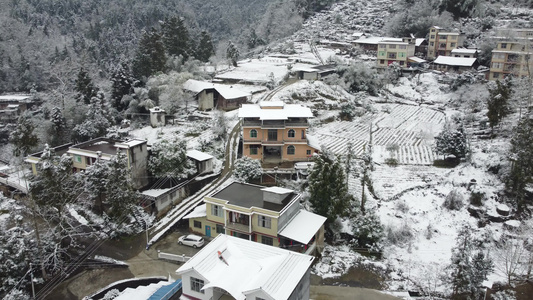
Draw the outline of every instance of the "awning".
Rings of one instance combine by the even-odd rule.
[[[304,244],[308,244],[309,242],[318,231],[325,222],[327,218],[304,210],[300,210],[296,216],[279,232],[279,235]]]

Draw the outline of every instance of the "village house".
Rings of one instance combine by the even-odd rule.
[[[313,65],[297,63],[294,64],[292,69],[296,74],[298,79],[309,80],[320,80],[336,72],[336,65],[332,64],[326,65]]]
[[[234,182],[222,190],[211,196],[206,196],[204,200],[205,204],[199,206],[184,218],[189,220],[189,229],[193,232],[210,237],[214,237],[220,234],[225,234],[272,246],[310,254],[316,250],[320,252],[324,244],[324,229],[325,217],[309,212],[301,208],[300,201],[301,196],[292,190],[278,187],[270,187]]]
[[[496,39],[498,39],[497,46],[492,52],[492,56],[489,76],[489,80],[498,80],[510,75],[517,77],[524,77],[529,76],[533,70],[533,59],[531,59],[531,55],[533,52],[533,29],[524,29],[504,28],[498,29]]]
[[[256,243],[230,236],[221,234],[214,239],[189,260],[180,267],[176,272],[182,279],[183,292],[180,299],[235,299],[239,300],[282,299],[297,300],[309,299],[310,289],[310,268],[314,258],[308,255],[293,252]]]
[[[456,48],[458,49],[453,49],[451,52],[451,56],[455,57],[472,58],[477,58],[478,56],[479,51],[477,49],[463,48]]]
[[[58,155],[66,154],[72,157],[73,161],[73,171],[81,171],[95,163],[98,158],[108,161],[115,157],[118,151],[125,153],[127,160],[127,166],[129,169],[133,185],[135,189],[139,189],[145,186],[149,183],[147,168],[148,155],[147,146],[147,142],[143,140],[133,139],[125,141],[116,140],[105,138],[97,138],[86,142],[75,145],[67,145],[57,148],[56,153]],[[37,163],[39,162],[42,152],[28,155],[25,161],[31,164],[33,173],[37,175]]]
[[[198,110],[208,110],[216,108],[225,110],[229,110],[237,108],[242,104],[247,102],[251,98],[251,93],[234,88],[232,85],[228,85],[199,81],[190,79],[185,82],[183,86],[185,90],[191,91],[195,94],[195,98],[198,102]]]
[[[441,55],[446,56],[451,56],[451,51],[456,48],[464,46],[465,36],[463,33],[453,32],[447,32],[442,27],[434,26],[430,28],[428,43],[427,58],[430,59],[434,59]]]
[[[241,120],[243,140],[243,147],[242,152],[244,156],[260,160],[264,163],[275,163],[283,161],[307,161],[315,153],[319,152],[319,146],[315,144],[307,138],[308,121],[313,115],[310,109],[298,104],[286,104],[281,101],[270,101],[259,104],[244,104],[239,110],[238,116]]]
[[[446,72],[450,72],[463,73],[461,72],[476,70],[479,65],[476,58],[465,58],[459,57],[445,56],[441,55],[434,60],[432,64],[434,70]]]
[[[38,105],[42,102],[35,100],[33,96],[29,95],[0,95],[0,123],[16,123],[20,115],[25,111],[35,105]]]
[[[411,38],[388,38],[378,42],[377,66],[381,68],[385,68],[393,63],[397,63],[400,67],[404,68],[408,68],[408,58],[414,56],[415,52],[415,40]]]
[[[428,41],[424,38],[416,38],[415,41],[415,56],[424,58],[425,57],[427,56]]]

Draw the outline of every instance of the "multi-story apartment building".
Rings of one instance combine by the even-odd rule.
[[[489,80],[497,80],[509,76],[523,77],[530,76],[533,71],[533,60],[531,57],[533,50],[533,29],[497,29],[496,32],[498,41],[497,46],[492,52],[492,56],[489,76]]]
[[[433,59],[441,55],[448,56],[452,56],[451,53],[452,50],[464,46],[465,35],[462,33],[445,31],[442,27],[434,26],[430,28],[430,30],[428,42],[427,59]]]
[[[313,115],[310,109],[298,104],[285,104],[281,101],[270,101],[259,104],[243,104],[239,111],[238,115],[242,123],[243,145],[242,154],[246,156],[266,162],[297,161],[305,161],[320,149],[315,145],[311,145],[307,136],[308,121]]]
[[[64,153],[72,157],[74,171],[84,170],[91,165],[95,163],[98,158],[109,161],[120,151],[126,155],[127,161],[127,165],[130,171],[134,188],[138,189],[148,185],[147,161],[148,161],[147,141],[134,139],[126,141],[119,141],[106,138],[98,138],[76,145],[66,145],[57,149],[56,154],[60,155]],[[39,162],[42,152],[28,155],[25,161],[31,164],[33,173],[37,175],[37,163]]]
[[[405,68],[408,67],[408,58],[415,56],[416,40],[413,38],[386,38],[379,42],[378,41],[377,64],[378,67],[384,68],[395,62],[401,67]]]
[[[320,251],[323,245],[325,217],[306,211],[300,207],[300,195],[289,189],[277,187],[268,187],[234,182],[214,195],[203,198],[205,203],[184,218],[189,219],[189,229],[193,232],[212,237],[221,234],[225,234],[273,246],[285,248],[299,252],[312,253],[315,249]]]

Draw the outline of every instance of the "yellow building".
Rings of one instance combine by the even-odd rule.
[[[396,62],[400,67],[404,68],[408,68],[408,59],[414,56],[416,46],[414,38],[386,38],[379,42],[378,43],[377,62],[377,66],[382,68],[386,68],[391,64]]]
[[[448,56],[452,56],[452,50],[464,46],[465,36],[463,33],[453,32],[446,32],[443,28],[436,26],[432,26],[430,30],[428,42],[427,59],[434,59],[440,55]]]
[[[530,58],[533,51],[533,29],[497,29],[496,32],[498,41],[497,46],[492,52],[492,56],[489,76],[489,80],[498,80],[510,75],[518,77],[523,77],[530,76],[531,72],[533,72],[533,60]]]
[[[300,252],[311,253],[316,249],[320,251],[323,247],[324,233],[324,225],[326,218],[304,210],[300,205],[300,195],[289,189],[277,187],[266,187],[235,182],[214,195],[203,198],[205,203],[198,207],[184,219],[189,219],[189,228],[193,232],[211,237],[215,237],[220,234],[225,234],[273,246]]]
[[[285,104],[281,101],[272,101],[259,104],[243,104],[239,111],[239,118],[241,119],[243,139],[243,147],[242,151],[243,155],[254,159],[258,159],[263,162],[274,163],[285,161],[306,161],[315,153],[319,151],[319,146],[310,143],[307,135],[308,121],[313,115],[310,109],[301,105],[295,104]]]

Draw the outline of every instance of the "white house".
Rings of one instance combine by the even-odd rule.
[[[278,299],[309,299],[310,275],[310,267],[314,258],[311,256],[253,242],[239,238],[221,234],[214,239],[175,272],[182,277],[183,293],[180,299],[235,299],[239,300]]]

